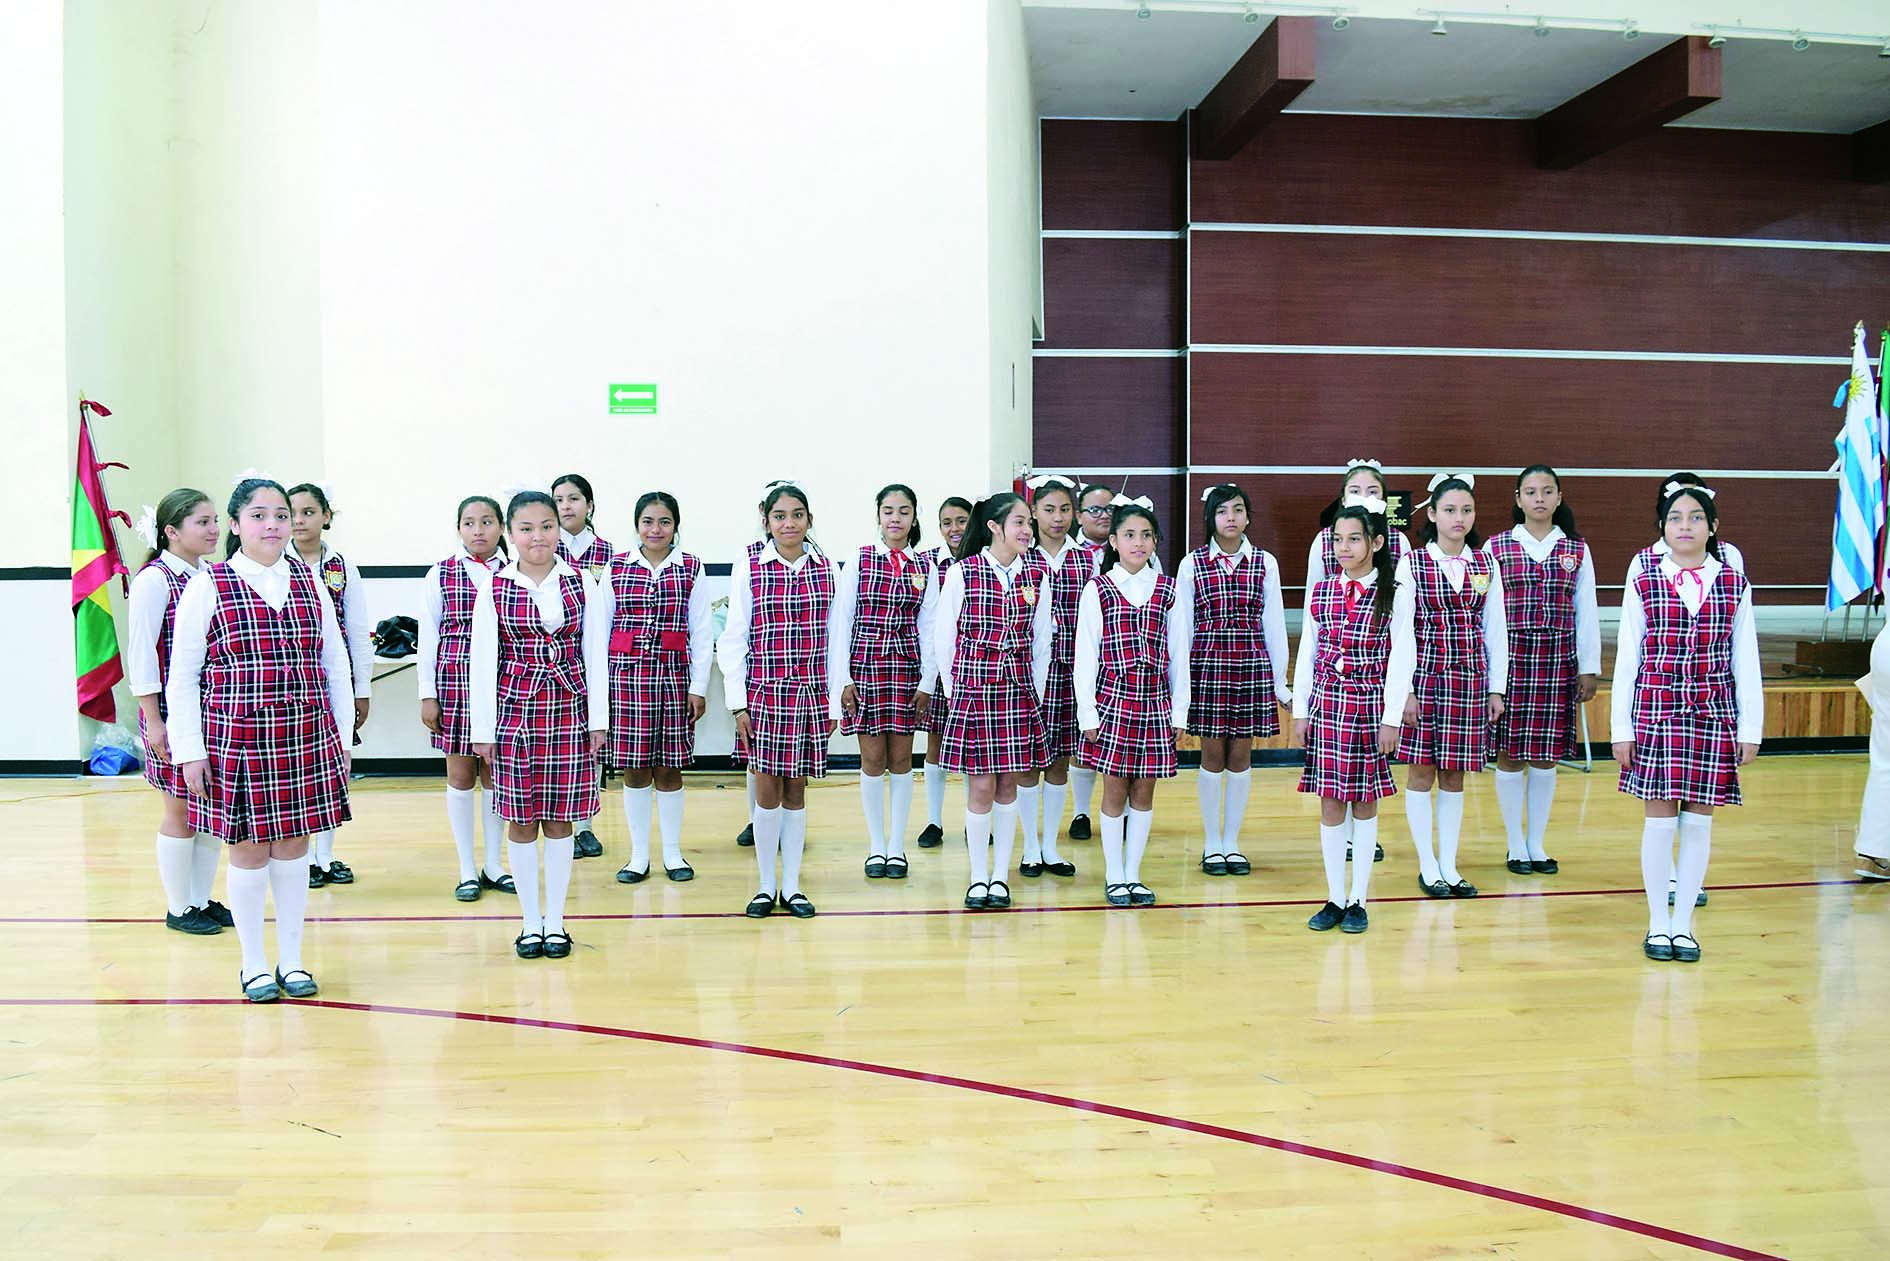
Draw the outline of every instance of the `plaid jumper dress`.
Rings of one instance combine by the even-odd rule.
[[[1298,791],[1333,800],[1349,802],[1375,801],[1396,794],[1386,757],[1379,752],[1378,741],[1384,717],[1384,695],[1391,644],[1391,618],[1375,611],[1374,589],[1361,587],[1349,612],[1346,592],[1351,583],[1343,578],[1320,581],[1314,588],[1310,612],[1319,629],[1306,721],[1305,760]]]
[[[687,767],[693,760],[695,729],[688,702],[690,676],[689,603],[702,569],[699,558],[683,552],[654,575],[633,551],[614,557],[607,576],[615,599],[610,651],[610,725],[609,762],[615,767]]]
[[[1171,576],[1160,575],[1148,603],[1137,609],[1106,575],[1094,579],[1102,617],[1096,699],[1100,722],[1096,737],[1082,740],[1082,761],[1102,775],[1123,778],[1171,778],[1177,774],[1172,692],[1169,681],[1168,618],[1175,599],[1175,582]]]
[[[1061,566],[1053,570],[1039,547],[1032,549],[1028,556],[1045,571],[1053,604],[1054,628],[1049,673],[1043,703],[1046,748],[1045,763],[1079,754],[1080,734],[1077,723],[1073,673],[1077,619],[1082,590],[1097,573],[1101,549],[1085,542],[1067,541]]]
[[[1461,590],[1452,589],[1444,565],[1427,549],[1416,549],[1406,558],[1412,577],[1415,607],[1416,668],[1411,692],[1418,702],[1418,721],[1402,726],[1396,755],[1401,761],[1454,770],[1481,771],[1486,767],[1490,746],[1488,657],[1484,637],[1484,612],[1493,568],[1488,555],[1466,548],[1459,557],[1466,570]]]
[[[1738,767],[1738,707],[1733,668],[1733,627],[1748,583],[1744,575],[1724,565],[1703,598],[1698,615],[1689,614],[1678,592],[1661,571],[1660,558],[1650,550],[1641,553],[1641,567],[1634,584],[1642,602],[1646,625],[1631,706],[1635,746],[1631,767],[1621,773],[1619,791],[1645,800],[1687,802],[1713,806],[1742,804]]]
[[[168,599],[156,647],[160,688],[157,694],[160,719],[168,721],[168,704],[163,686],[168,684],[169,658],[174,635],[177,603],[192,574],[178,572],[159,557],[147,563],[139,572],[156,567],[167,584]],[[144,711],[140,706],[139,727],[145,755],[143,775],[146,781],[169,797],[188,799],[188,788],[179,769],[152,749],[146,736]]]
[[[1488,548],[1502,576],[1508,629],[1509,667],[1504,713],[1495,726],[1495,750],[1515,762],[1554,762],[1577,753],[1579,676],[1577,656],[1575,598],[1585,543],[1563,536],[1546,559],[1538,564],[1508,530],[1492,539]]]
[[[935,682],[929,706],[930,731],[942,736],[949,711],[949,702],[942,683]],[[924,554],[935,566],[940,590],[951,567],[958,562],[949,547],[941,545]],[[928,741],[926,761],[931,763],[936,760],[934,751],[939,741]]]
[[[494,580],[492,596],[498,627],[498,684],[495,753],[492,763],[495,812],[514,823],[581,820],[597,813],[600,797],[596,760],[589,748],[587,680],[582,644],[586,598],[583,580],[575,572],[558,577],[564,620],[557,632],[546,632],[531,591],[516,581]]]
[[[1229,567],[1218,545],[1211,542],[1193,551],[1193,637],[1190,664],[1191,688],[1187,730],[1200,737],[1225,739],[1277,736],[1280,724],[1272,662],[1266,650],[1263,621],[1266,568],[1264,556],[1258,549]]]
[[[782,563],[754,563],[750,569],[751,612],[746,660],[746,696],[751,728],[748,763],[759,774],[795,778],[820,778],[825,774],[828,741],[827,622],[835,590],[833,567],[826,557],[810,548],[798,571]]]
[[[470,652],[472,617],[477,591],[473,578],[466,572],[463,560],[457,555],[441,561],[437,569],[440,592],[440,612],[435,661],[435,696],[440,709],[439,729],[431,734],[432,747],[444,753],[457,756],[472,756],[470,712]]]
[[[959,563],[965,588],[951,670],[952,696],[939,756],[942,768],[968,775],[1020,774],[1047,765],[1044,717],[1032,680],[1033,618],[1038,599],[1049,598],[1049,575],[1039,556],[1033,565],[1030,553],[1007,591],[988,557],[981,552]]]
[[[348,583],[347,562],[339,553],[329,552],[323,556],[320,566],[320,575],[329,592],[349,664],[351,681],[356,667],[353,658],[353,650],[348,638],[347,616],[344,599]],[[350,731],[349,738],[351,746],[359,746],[362,742],[358,731]]]
[[[921,680],[918,617],[932,573],[930,558],[920,555],[903,559],[903,573],[896,576],[892,554],[882,554],[876,546],[861,547],[858,563],[858,593],[850,632],[848,664],[858,700],[856,713],[843,715],[841,731],[846,734],[910,733],[916,729],[914,698]]]

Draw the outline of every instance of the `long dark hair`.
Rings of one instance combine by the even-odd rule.
[[[1355,503],[1338,507],[1331,524],[1334,530],[1341,520],[1357,520],[1362,524],[1368,543],[1376,538],[1382,544],[1373,554],[1373,562],[1377,575],[1373,604],[1375,614],[1388,619],[1391,615],[1395,599],[1396,559],[1389,541],[1388,526],[1384,515],[1369,512],[1363,504]]]
[[[494,497],[482,494],[473,494],[462,500],[455,512],[456,527],[468,507],[477,504],[483,504],[491,508],[494,516],[504,522],[504,510]],[[510,557],[509,547],[503,527],[496,546],[498,552]]]
[[[1569,539],[1578,540],[1582,538],[1576,527],[1575,519],[1565,499],[1557,507],[1552,516],[1552,521]],[[1562,489],[1559,473],[1551,466],[1539,463],[1530,465],[1521,470],[1516,479],[1515,492],[1518,497],[1523,484],[1528,477],[1540,474],[1552,477],[1559,493]],[[1527,518],[1519,503],[1512,506],[1513,524],[1523,524]]]
[[[818,547],[814,545],[812,534],[814,518],[810,502],[804,490],[792,483],[782,482],[772,486],[759,504],[764,537],[772,541],[772,537],[768,530],[767,520],[772,509],[782,497],[793,497],[800,501],[806,510],[808,518],[808,530],[805,542],[811,550],[818,551]]]
[[[332,517],[333,510],[324,489],[315,483],[303,482],[288,488],[287,497],[291,499],[297,494],[307,494],[314,498],[324,513]],[[332,527],[332,520],[322,525],[325,532]]]
[[[1230,501],[1237,499],[1246,507],[1251,523],[1252,511],[1251,499],[1242,487],[1232,483],[1224,483],[1211,488],[1203,501],[1202,518],[1205,540],[1212,542],[1216,534],[1215,523],[1219,508]]]
[[[888,494],[903,494],[913,506],[913,521],[909,531],[907,546],[916,551],[922,537],[922,531],[918,500],[914,491],[906,484],[894,483],[882,487],[877,493],[875,499],[876,510],[881,506]]]
[[[972,501],[960,496],[949,496],[943,500],[939,506],[940,515],[947,508],[955,507],[965,511],[968,515],[975,509]]]
[[[1111,523],[1111,537],[1104,545],[1097,574],[1106,574],[1121,560],[1114,545],[1113,535],[1127,521],[1138,517],[1146,520],[1155,536],[1155,542],[1159,547],[1161,536],[1160,526],[1153,511],[1136,504],[1124,504],[1113,509]]]
[[[1001,527],[1013,507],[1023,505],[1022,497],[1011,491],[1001,491],[979,501],[972,509],[970,522],[956,552],[957,559],[964,560],[979,553],[992,542],[990,527],[995,524]]]
[[[154,511],[156,543],[145,560],[145,565],[157,559],[161,552],[168,549],[168,529],[179,528],[194,511],[198,505],[211,502],[208,494],[192,488],[177,488],[165,495]]]
[[[672,517],[675,535],[680,536],[681,516],[678,502],[674,496],[667,491],[649,491],[640,496],[635,504],[633,514],[633,530],[637,530],[643,511],[653,504],[661,503],[667,509]]]
[[[593,528],[595,499],[591,484],[582,474],[568,473],[555,478],[550,485],[550,491],[553,496],[561,484],[570,483],[580,491],[587,503],[585,523],[586,528]],[[552,500],[555,514],[555,500]],[[508,514],[508,527],[510,518]]]
[[[279,482],[268,478],[253,477],[243,479],[234,487],[227,506],[226,515],[229,525],[229,532],[226,545],[225,560],[233,556],[240,548],[237,520],[241,512],[261,489],[272,489],[282,497],[286,508],[289,500],[289,493]]]
[[[1342,478],[1340,493],[1321,511],[1320,522],[1322,528],[1330,527],[1336,519],[1338,509],[1344,504],[1344,488],[1359,470],[1366,469],[1371,471],[1378,483],[1381,497],[1386,493],[1386,484],[1382,471],[1372,464],[1356,463],[1347,467]]]
[[[1462,491],[1471,496],[1474,505],[1474,489],[1469,483],[1458,477],[1452,476],[1438,483],[1430,492],[1429,506],[1426,511],[1426,520],[1420,532],[1422,542],[1429,543],[1437,541],[1438,533],[1435,517],[1435,505],[1442,496],[1453,491]],[[1485,541],[1474,525],[1465,536],[1465,545],[1472,550],[1480,549]]]
[[[1714,558],[1724,563],[1725,557],[1717,532],[1717,511],[1714,495],[1704,481],[1692,473],[1678,473],[1661,484],[1655,523],[1658,535],[1664,541],[1666,518],[1673,504],[1682,497],[1690,497],[1701,505],[1710,531],[1707,549]]]
[[[1047,497],[1056,494],[1063,494],[1071,504],[1071,514],[1070,529],[1075,530],[1080,534],[1080,521],[1077,510],[1080,496],[1069,486],[1057,482],[1049,483],[1036,489],[1028,502],[1027,507],[1033,537],[1041,544],[1041,535],[1035,514],[1037,506]]]

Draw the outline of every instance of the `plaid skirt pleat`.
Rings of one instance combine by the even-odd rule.
[[[747,751],[748,766],[758,774],[789,778],[824,778],[827,757],[829,711],[828,696],[810,683],[792,680],[748,680],[747,695],[751,737]]]
[[[1083,737],[1080,747],[1082,763],[1105,776],[1124,778],[1172,778],[1178,773],[1171,705],[1165,677],[1137,674],[1124,681],[1122,686],[1099,692],[1097,705],[1102,719],[1095,738]]]
[[[231,843],[280,841],[332,829],[351,818],[342,750],[329,710],[317,706],[285,705],[232,714],[206,708],[202,716],[208,757],[208,796],[190,798],[189,816],[192,829]]]
[[[502,818],[515,823],[586,820],[598,812],[600,803],[599,762],[590,750],[585,699],[559,689],[544,688],[522,701],[502,694],[492,769],[495,810]]]
[[[1316,686],[1309,702],[1304,765],[1298,791],[1327,799],[1349,802],[1376,801],[1397,793],[1386,757],[1377,750],[1383,715],[1383,696],[1378,690],[1352,691]]]
[[[841,729],[844,734],[857,735],[909,734],[916,730],[917,723],[914,701],[921,678],[919,662],[895,656],[856,657],[850,664],[857,700],[856,715],[843,715]]]
[[[139,715],[139,729],[144,751],[143,777],[147,782],[168,796],[181,799],[188,798],[188,789],[181,772],[175,765],[154,751],[146,737],[144,712],[141,707]]]
[[[1276,736],[1281,730],[1278,706],[1263,638],[1256,632],[1230,629],[1198,632],[1190,657],[1191,690],[1187,729],[1196,736],[1219,739],[1235,739]]]
[[[1551,762],[1574,756],[1578,753],[1578,676],[1574,660],[1565,654],[1564,637],[1510,636],[1510,662],[1504,713],[1495,726],[1494,747],[1504,757],[1519,762]]]
[[[695,730],[688,703],[688,660],[648,652],[640,656],[612,655],[610,663],[610,737],[607,756],[609,765],[620,770],[633,767],[685,768],[693,762]]]
[[[1620,774],[1619,791],[1646,801],[1675,801],[1717,806],[1742,804],[1736,728],[1732,722],[1696,713],[1681,713],[1645,727],[1636,725],[1632,766]]]
[[[1442,671],[1419,677],[1413,690],[1418,699],[1418,721],[1402,726],[1396,756],[1401,762],[1426,764],[1441,769],[1480,772],[1487,766],[1491,740],[1486,676]]]
[[[470,656],[450,648],[441,652],[436,662],[435,687],[440,713],[439,729],[431,734],[432,747],[443,753],[456,756],[472,756],[470,716]]]
[[[1081,734],[1077,724],[1077,709],[1073,678],[1073,663],[1060,663],[1053,657],[1049,666],[1045,695],[1041,707],[1045,744],[1044,765],[1059,759],[1080,755]]]
[[[1031,686],[1017,679],[1001,678],[991,683],[958,688],[952,697],[938,758],[941,768],[967,775],[1019,774],[1045,767],[1049,761],[1042,708]]]

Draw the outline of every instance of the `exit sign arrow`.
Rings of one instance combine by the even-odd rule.
[[[655,414],[658,409],[658,391],[655,383],[612,383],[609,388],[608,402],[610,414]]]

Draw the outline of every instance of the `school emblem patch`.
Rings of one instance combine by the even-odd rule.
[[[329,591],[339,593],[344,589],[346,581],[345,569],[335,568],[324,571],[324,578]]]
[[[1483,573],[1471,574],[1471,586],[1478,595],[1486,594],[1490,585],[1490,575]]]
[[[915,570],[911,576],[911,582],[915,591],[924,592],[926,585],[926,580],[925,576],[922,572]]]
[[[1579,562],[1573,555],[1565,555],[1560,559],[1560,563],[1565,572],[1574,573],[1579,567]]]
[[[1022,598],[1027,605],[1034,605],[1038,599],[1039,589],[1035,586],[1024,586],[1021,591]]]

